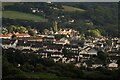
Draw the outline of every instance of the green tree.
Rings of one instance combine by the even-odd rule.
[[[41,64],[37,64],[34,69],[35,72],[39,72],[44,71],[44,66]]]
[[[21,69],[22,70],[26,72],[32,72],[34,70],[34,66],[29,64],[30,63],[26,63],[20,67]]]
[[[8,32],[11,33],[12,33],[17,31],[16,26],[12,25],[8,26],[10,27],[7,27]]]
[[[101,61],[105,63],[105,62],[107,58],[107,54],[102,51],[98,51],[98,57]]]
[[[66,35],[60,34],[56,34],[55,37],[57,39],[66,38]]]
[[[35,36],[36,34],[31,28],[29,31],[28,29],[28,34],[32,36]]]
[[[21,33],[25,33],[27,30],[25,27],[21,26],[19,27],[17,27],[18,32]]]
[[[49,30],[48,29],[44,29],[44,33],[47,34],[49,33]]]
[[[57,21],[54,21],[53,25],[54,24],[53,26],[54,28],[54,32],[58,32],[58,25]]]
[[[97,37],[101,37],[101,32],[97,29],[93,29],[91,30],[87,30],[86,35],[87,36]]]

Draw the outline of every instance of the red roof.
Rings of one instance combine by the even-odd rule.
[[[16,37],[30,37],[30,35],[28,34],[20,34],[18,33],[14,35],[18,36]],[[11,37],[13,34],[9,33],[11,34],[0,34],[0,37]]]
[[[30,35],[28,34],[14,34],[18,37],[30,37]]]
[[[0,37],[11,37],[13,35],[11,34],[0,34]]]

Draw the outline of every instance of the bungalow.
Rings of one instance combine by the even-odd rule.
[[[60,61],[62,59],[60,57],[54,56],[55,57],[51,57],[54,61],[55,63]]]
[[[84,63],[78,62],[80,63],[76,63],[75,66],[78,67],[83,67],[87,68],[89,66],[85,63],[87,62],[82,62]]]
[[[46,42],[52,42],[56,41],[56,39],[52,37],[43,37],[43,41]]]
[[[0,34],[0,39],[11,39],[12,34]]]
[[[45,51],[43,50],[45,49],[40,49],[34,52],[34,53],[42,56],[40,57],[42,58],[48,58],[48,56],[49,52]]]
[[[31,49],[34,51],[36,51],[43,48],[43,46],[42,42],[38,42],[30,41],[31,43]]]
[[[41,42],[43,41],[43,37],[31,37],[27,40],[30,41]]]
[[[62,58],[64,55],[60,52],[55,52],[51,54],[51,57],[58,57]]]
[[[113,69],[117,69],[118,68],[118,64],[113,62],[108,64],[108,68],[111,70]]]
[[[64,47],[67,51],[71,51],[73,53],[79,53],[79,49],[78,45],[65,44]]]
[[[63,42],[65,43],[63,44],[69,44],[71,42],[69,40],[65,38],[61,38],[60,41]]]
[[[31,48],[30,44],[26,43],[23,44],[17,43],[16,48],[22,50],[26,49],[30,50]]]
[[[16,37],[30,37],[30,35],[28,34],[22,34],[16,33],[16,35],[15,33]]]
[[[90,68],[94,68],[94,69],[99,67],[103,67],[103,64],[101,62],[95,61],[92,63],[92,67]]]
[[[44,44],[43,46],[45,50],[45,51],[52,52],[62,52],[63,46],[62,44],[54,44],[50,43],[52,44],[49,43],[48,44]]]
[[[75,66],[77,67],[81,67],[81,63],[76,63]]]
[[[71,57],[72,58],[67,58],[65,62],[65,63],[69,63],[74,62],[72,63],[76,62],[76,59]]]
[[[2,39],[2,43],[0,45],[3,46],[1,47],[6,49],[10,48],[11,44],[10,46],[11,42],[11,40],[9,39]]]
[[[95,47],[97,48],[101,48],[104,47],[103,43],[96,43]]]
[[[91,55],[97,55],[97,50],[93,49],[89,49],[91,50],[88,50],[88,54]]]

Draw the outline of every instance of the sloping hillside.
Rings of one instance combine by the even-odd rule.
[[[70,6],[64,5],[63,4],[64,11],[69,12],[79,11],[82,12],[86,10],[82,9]]]
[[[15,11],[3,11],[2,13],[3,15],[2,16],[3,18],[16,19],[25,20],[37,22],[44,22],[48,20],[40,16],[37,16],[33,14],[26,13]]]

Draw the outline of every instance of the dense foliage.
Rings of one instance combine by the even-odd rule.
[[[46,80],[52,79],[53,80],[62,80],[66,79],[73,80],[80,80],[78,79],[88,80],[92,79],[93,80],[99,80],[103,79],[104,80],[108,79],[113,80],[117,80],[119,79],[119,75],[120,71],[118,70],[120,69],[111,71],[100,67],[94,70],[90,69],[85,69],[81,67],[82,68],[75,67],[72,63],[67,64],[61,63],[53,63],[55,62],[51,59],[46,59],[40,58],[40,55],[35,54],[31,51],[27,51],[27,50],[23,52],[23,51],[15,49],[9,48],[11,49],[5,50],[7,49],[3,49],[3,61],[2,65],[3,65],[2,69],[3,73],[3,80],[7,78],[24,78],[29,79],[33,78],[37,79],[38,78],[42,78]],[[102,55],[101,56],[101,51],[99,54],[99,59],[104,59],[105,61],[105,56],[105,55]],[[25,52],[27,53],[24,53]],[[32,53],[29,53],[30,52]]]

